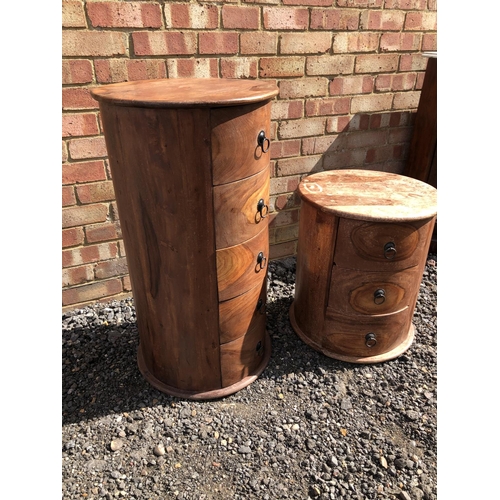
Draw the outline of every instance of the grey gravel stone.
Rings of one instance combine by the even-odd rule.
[[[437,257],[429,254],[413,320],[417,332],[412,346],[397,359],[375,365],[353,365],[329,358],[314,350],[299,339],[291,327],[288,312],[295,292],[295,258],[270,262],[268,268],[267,329],[273,342],[269,366],[254,383],[233,395],[214,401],[184,401],[157,391],[144,380],[137,367],[138,333],[133,299],[97,304],[62,314],[62,417],[62,499],[173,499],[216,500],[334,499],[349,500],[437,500],[436,396],[437,392],[437,346],[436,323]],[[124,442],[119,451],[111,451],[110,442]],[[164,453],[153,452],[160,442]]]

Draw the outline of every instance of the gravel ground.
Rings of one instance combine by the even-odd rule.
[[[429,500],[437,498],[437,415],[436,318],[437,256],[429,253],[414,318],[417,333],[413,345],[398,359],[375,365],[354,365],[330,359],[304,344],[292,330],[287,313],[294,296],[295,258],[270,262],[267,318],[272,344],[271,360],[263,374],[250,386],[223,399],[204,402],[185,401],[164,394],[151,387],[139,373],[136,361],[138,338],[133,300],[116,301],[67,312],[62,315],[63,358],[62,385],[62,499],[206,499],[374,499]]]

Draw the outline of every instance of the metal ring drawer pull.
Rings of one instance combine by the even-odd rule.
[[[264,218],[267,217],[269,210],[269,208],[267,204],[265,204],[264,199],[259,199],[257,206],[257,211],[260,215],[260,219],[259,220]]]
[[[389,242],[385,244],[384,249],[384,257],[389,260],[391,260],[395,258],[397,251],[394,242]]]
[[[264,255],[263,252],[259,252],[258,256],[257,257],[257,265],[260,266],[260,269],[264,269],[266,265],[267,259]]]
[[[373,333],[368,333],[365,337],[365,345],[369,348],[371,348],[375,346],[377,342],[376,337],[377,336]]]
[[[378,305],[380,305],[384,303],[386,298],[384,289],[377,289],[374,293],[374,303]]]
[[[257,141],[259,146],[261,147],[263,153],[266,153],[269,149],[270,145],[270,141],[269,138],[266,138],[264,130],[261,130],[258,135]],[[267,147],[265,147],[266,142],[267,140]]]
[[[257,303],[256,310],[257,311],[261,314],[265,314],[266,310],[266,305],[261,297],[258,301]]]

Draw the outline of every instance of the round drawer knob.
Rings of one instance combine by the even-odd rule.
[[[368,333],[365,337],[365,345],[369,348],[371,348],[375,346],[377,342],[376,337],[377,336],[373,333]]]
[[[397,251],[394,242],[389,242],[385,244],[384,249],[384,257],[389,260],[391,260],[395,258]]]
[[[267,259],[264,255],[263,252],[259,252],[258,256],[257,257],[257,265],[260,266],[260,269],[264,269],[266,265]]]
[[[265,204],[264,199],[260,199],[258,202],[257,207],[257,211],[259,215],[260,213],[260,219],[258,220],[265,218],[268,214],[269,209],[268,205]]]
[[[259,132],[257,140],[258,144],[261,148],[263,153],[265,153],[269,150],[270,144],[270,139],[265,136],[265,132],[263,130]]]
[[[376,305],[380,305],[384,303],[386,298],[384,289],[377,289],[374,293],[374,302]]]

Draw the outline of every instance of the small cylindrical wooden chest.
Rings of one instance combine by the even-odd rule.
[[[274,83],[252,80],[204,79],[164,79],[113,84],[93,89],[92,96],[98,99],[136,309],[140,340],[138,362],[141,373],[155,388],[172,395],[193,399],[213,399],[233,393],[254,381],[267,365],[270,355],[270,340],[265,328],[266,277],[269,248],[268,232],[270,120],[271,101],[279,90]]]
[[[295,298],[290,310],[291,323],[298,336],[310,346],[330,357],[353,363],[374,363],[396,358],[412,344],[415,331],[412,319],[437,213],[437,190],[428,184],[402,175],[373,171],[346,169],[313,174],[303,179],[298,188],[301,200]]]

